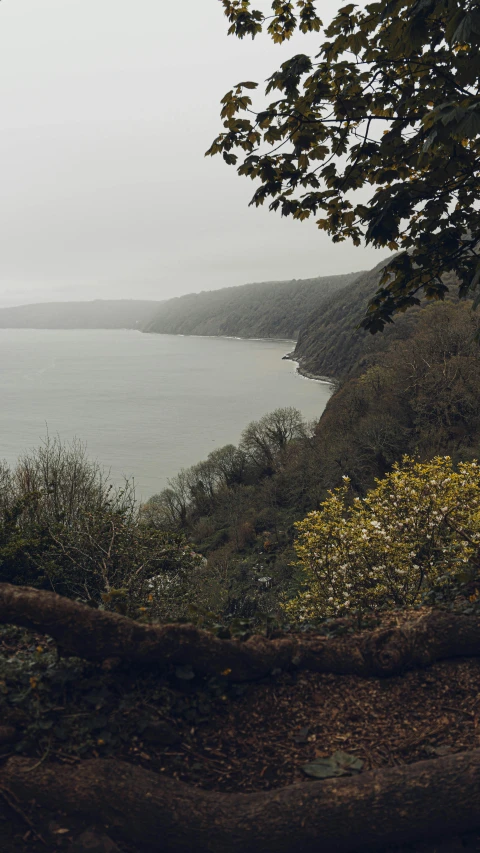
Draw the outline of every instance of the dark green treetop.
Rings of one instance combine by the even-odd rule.
[[[361,8],[351,3],[339,9],[316,56],[298,54],[285,61],[267,81],[266,95],[274,98],[255,110],[249,92],[259,85],[250,81],[237,83],[222,100],[223,129],[206,154],[222,153],[224,160],[257,183],[251,204],[261,205],[268,200],[270,209],[300,220],[320,215],[316,223],[337,242],[349,239],[398,252],[385,268],[381,284],[361,325],[373,332],[383,329],[394,313],[419,302],[419,296],[441,300],[448,289],[441,276],[452,270],[458,276],[461,297],[480,289],[480,3],[473,0],[381,0]],[[271,0],[271,16],[253,7],[251,0],[221,0],[233,35],[256,37],[265,29],[274,42],[282,43],[298,29],[304,33],[322,29],[316,2]],[[363,188],[361,201],[354,192]]]

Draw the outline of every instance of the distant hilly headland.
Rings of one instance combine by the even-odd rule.
[[[142,329],[161,305],[161,301],[137,300],[99,300],[90,301],[58,302],[31,304],[0,309],[0,328],[89,329]]]
[[[168,300],[160,306],[157,312],[144,331],[171,334],[280,338],[296,339],[313,311],[320,310],[326,298],[353,283],[359,274],[351,273],[343,275],[327,276],[301,280],[263,282],[199,293],[195,293]]]
[[[0,309],[0,328],[91,329],[133,329],[152,334],[162,334],[284,339],[297,341],[290,357],[297,362],[302,373],[313,376],[342,377],[389,346],[393,339],[408,337],[417,321],[418,310],[414,309],[395,318],[395,323],[388,327],[382,335],[370,336],[357,328],[368,304],[379,284],[384,261],[368,271],[285,281],[270,281],[189,294],[163,301],[143,300],[99,300],[79,302],[43,303]]]
[[[270,281],[189,294],[163,301],[127,299],[40,303],[0,309],[0,328],[89,329],[134,329],[149,333],[253,338],[302,339],[309,350],[313,317],[322,318],[325,306],[331,312],[336,298],[350,303],[357,279],[367,276],[367,291],[370,280],[369,273],[349,273],[285,281]],[[339,297],[345,291],[345,298]]]
[[[132,328],[151,333],[296,339],[313,311],[320,310],[324,300],[355,281],[359,273],[342,274],[301,280],[264,282],[189,294],[163,301],[132,300],[99,300],[80,302],[40,303],[0,309],[0,328],[47,328],[51,329],[110,328]]]

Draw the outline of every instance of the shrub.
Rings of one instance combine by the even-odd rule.
[[[87,458],[84,446],[78,442],[66,446],[58,439],[48,439],[41,447],[20,459],[13,472],[4,465],[0,465],[0,581],[49,589],[89,604],[119,610],[134,616],[143,613],[152,618],[167,619],[179,614],[186,615],[187,590],[198,590],[198,576],[206,575],[205,560],[194,552],[182,532],[157,530],[138,510],[133,487],[127,482],[122,488],[113,488],[98,465]]]
[[[343,486],[331,492],[320,508],[296,524],[298,535],[295,548],[303,580],[303,587],[295,597],[282,605],[292,622],[312,621],[356,611],[360,613],[390,607],[415,606],[430,588],[450,584],[453,578],[461,578],[475,569],[480,543],[480,466],[476,461],[460,463],[455,471],[451,457],[437,457],[425,464],[405,456],[384,479],[376,480],[376,486],[362,499],[350,500],[349,480],[345,477]]]

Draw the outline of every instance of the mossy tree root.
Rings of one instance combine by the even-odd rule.
[[[455,835],[480,828],[480,749],[471,752],[363,774],[353,777],[293,785],[279,790],[246,794],[228,794],[201,790],[120,761],[96,759],[83,761],[76,767],[42,765],[31,772],[32,761],[24,758],[11,758],[0,772],[0,783],[22,803],[34,799],[38,805],[83,818],[86,823],[102,823],[120,841],[130,842],[146,853],[245,853],[320,853],[348,853],[381,850],[389,845]]]
[[[296,668],[319,672],[367,676],[390,676],[415,667],[428,665],[438,660],[462,656],[476,656],[480,654],[480,616],[435,611],[401,626],[329,639],[316,635],[287,635],[271,640],[257,634],[244,642],[222,639],[194,626],[181,624],[161,625],[141,623],[114,613],[97,610],[52,593],[3,583],[0,587],[0,623],[23,626],[52,637],[63,654],[78,656],[90,661],[102,661],[112,658],[146,664],[190,664],[201,675],[218,675],[222,673],[233,682],[254,680],[267,676],[272,670]]]

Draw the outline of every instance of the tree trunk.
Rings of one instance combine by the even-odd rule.
[[[184,624],[160,625],[141,623],[113,613],[97,610],[49,592],[0,583],[0,622],[27,627],[54,638],[63,654],[78,656],[88,660],[99,661],[111,658],[148,664],[191,664],[198,673],[204,675],[225,675],[230,681],[239,682],[265,677],[276,668],[296,668],[319,672],[365,676],[390,676],[418,666],[425,666],[441,659],[463,656],[476,656],[480,654],[480,616],[437,611],[398,627],[331,639],[316,635],[286,635],[277,639],[270,639],[257,635],[244,642],[220,639],[206,631]]]
[[[176,853],[246,853],[351,853],[380,850],[390,845],[464,833],[480,827],[480,749],[472,752],[417,763],[413,765],[367,773],[354,777],[292,785],[281,790],[251,794],[226,794],[200,790],[117,760],[88,760],[73,769],[62,766],[39,766],[31,773],[31,760],[12,758],[0,773],[0,784],[23,803],[32,799],[43,806],[81,817],[88,823],[101,822],[119,839],[132,842],[143,852]]]

